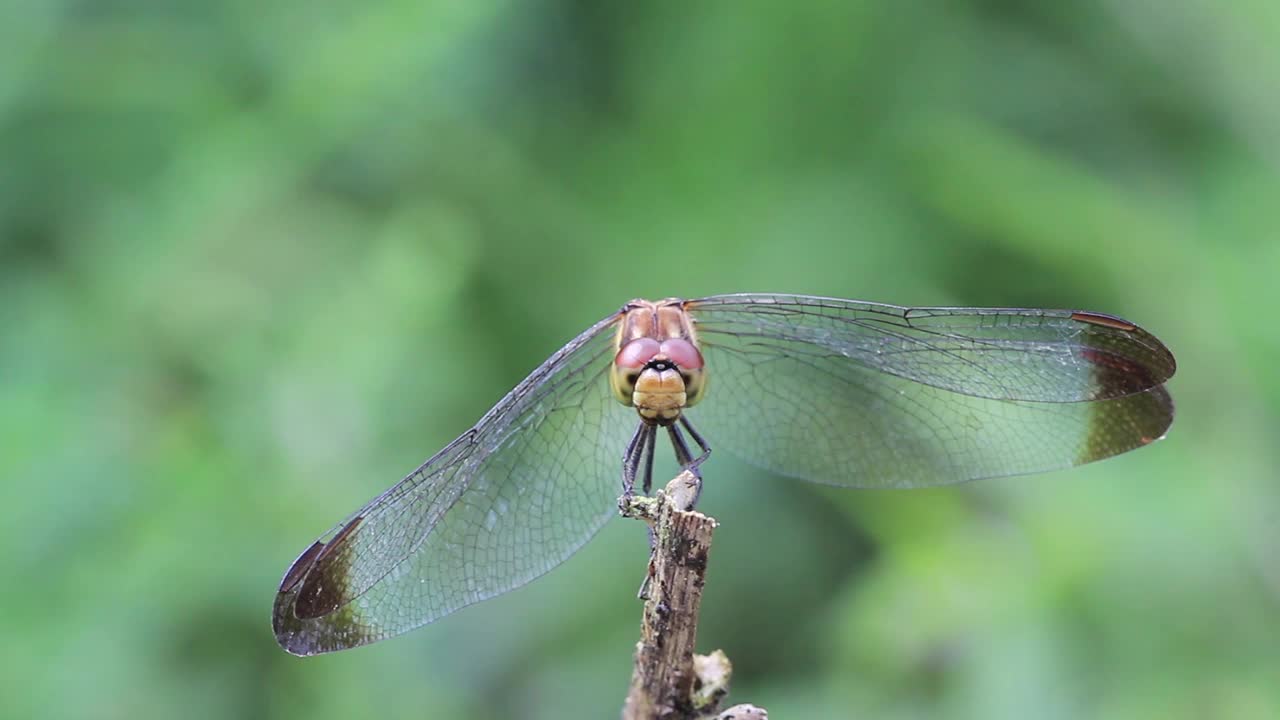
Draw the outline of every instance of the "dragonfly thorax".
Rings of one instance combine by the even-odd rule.
[[[611,387],[615,396],[622,404],[635,407],[643,420],[651,424],[668,425],[677,420],[684,409],[693,405],[701,398],[705,385],[705,373],[702,356],[697,347],[692,325],[679,300],[665,300],[659,303],[637,300],[624,307],[616,343],[617,349],[610,371]]]

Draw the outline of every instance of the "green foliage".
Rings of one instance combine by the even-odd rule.
[[[1129,316],[1162,337],[1179,357],[1179,418],[1166,442],[1078,471],[919,492],[839,492],[761,475],[721,455],[710,461],[702,506],[719,517],[700,645],[724,648],[737,668],[732,698],[802,718],[1269,718],[1280,708],[1280,567],[1276,562],[1280,388],[1278,167],[1280,18],[1270,3],[800,3],[436,3],[383,0],[345,5],[19,2],[0,10],[0,469],[7,518],[0,526],[0,716],[49,718],[614,717],[624,696],[641,607],[633,596],[646,561],[642,530],[620,522],[547,579],[390,643],[304,662],[280,652],[269,633],[269,606],[280,575],[304,544],[462,431],[561,342],[630,298],[754,290],[839,295],[907,304],[977,304],[1081,307]],[[561,600],[584,583],[593,587],[584,606]]]

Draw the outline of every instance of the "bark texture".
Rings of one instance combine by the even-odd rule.
[[[645,601],[641,637],[636,649],[633,677],[622,715],[624,720],[687,720],[718,718],[725,720],[756,720],[768,717],[762,709],[742,704],[717,715],[718,705],[727,693],[732,667],[726,655],[718,650],[707,656],[694,655],[698,617],[715,520],[691,509],[702,482],[695,471],[685,470],[653,498],[631,497],[620,500],[622,514],[647,521],[652,529],[653,549],[641,594]]]

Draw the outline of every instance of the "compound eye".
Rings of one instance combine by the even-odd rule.
[[[632,340],[623,345],[615,356],[614,362],[617,367],[627,369],[639,369],[644,367],[659,351],[661,347],[657,340],[645,337]]]
[[[697,370],[703,368],[704,361],[698,349],[690,341],[680,338],[672,338],[661,342],[660,351],[665,355],[678,367],[683,370]]]

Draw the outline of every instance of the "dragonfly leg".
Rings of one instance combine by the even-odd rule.
[[[643,493],[647,496],[651,493],[654,460],[656,443],[656,427],[652,426],[646,426],[647,431],[644,443]]]
[[[692,425],[685,415],[679,416],[679,420],[701,451],[701,455],[692,461],[692,466],[696,468],[698,466],[708,458],[711,452],[711,448],[702,436]]]
[[[652,474],[657,441],[656,442],[657,430],[656,426],[648,426],[644,443],[645,447],[643,490],[646,496],[650,495],[652,488]],[[651,555],[649,569],[636,596],[643,600],[647,600],[652,578],[652,572],[657,539],[655,526],[647,523],[646,528]]]
[[[647,423],[641,422],[625,449],[623,459],[623,474],[622,481],[624,497],[630,497],[634,495],[635,480],[640,467],[644,447],[650,434]]]
[[[677,459],[682,468],[694,470],[709,457],[711,450],[705,440],[682,415],[679,422],[688,432],[702,453],[695,458],[690,450],[682,432],[676,425],[669,425],[668,429],[673,445]]]
[[[693,475],[697,482],[691,497],[685,497],[681,502],[688,505],[684,509],[692,509],[696,503],[701,491],[700,475],[698,467],[709,455],[709,450],[699,436],[694,434],[695,440],[703,451],[701,456],[694,458],[683,435],[677,426],[673,424],[668,429],[677,459],[683,470]]]
[[[676,425],[672,424],[667,426],[668,433],[671,440],[677,461],[682,468],[689,467],[693,458],[684,436]]]

